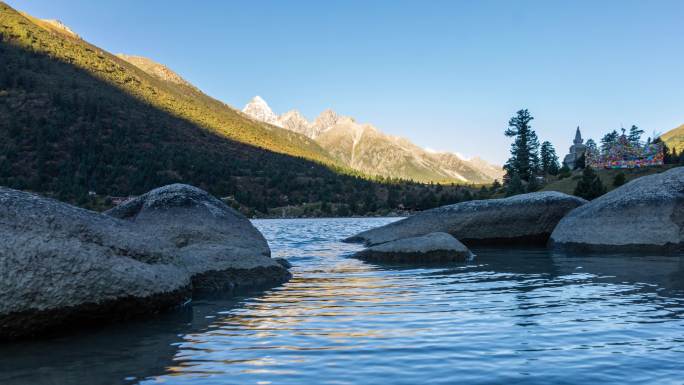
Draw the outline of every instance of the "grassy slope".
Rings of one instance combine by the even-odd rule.
[[[654,167],[638,169],[621,169],[623,170],[605,169],[597,170],[597,174],[603,183],[608,189],[609,192],[614,189],[613,182],[615,175],[621,172],[625,174],[627,182],[648,175],[659,173],[668,170],[674,166],[667,165],[662,167]],[[573,194],[574,190],[581,175],[581,171],[575,171],[571,177],[558,180],[551,181],[541,190],[546,191],[557,191],[569,194]]]
[[[41,53],[83,69],[103,81],[113,85],[151,105],[199,125],[219,135],[244,143],[281,153],[305,158],[326,163],[333,162],[317,144],[304,136],[282,129],[250,120],[226,105],[194,89],[158,79],[120,58],[82,40],[62,32],[48,23],[17,12],[5,4],[0,2],[0,22],[6,33],[17,37],[12,42],[22,47]]]
[[[228,138],[284,154],[302,157],[334,167],[337,171],[355,175],[373,175],[387,177],[400,174],[405,178],[420,182],[454,183],[460,181],[422,164],[418,164],[409,158],[397,160],[396,169],[378,170],[376,166],[383,163],[378,160],[397,156],[398,151],[380,146],[381,141],[373,140],[364,142],[365,146],[358,149],[357,161],[353,168],[357,171],[351,171],[346,163],[340,162],[338,157],[332,157],[314,141],[300,134],[246,118],[243,114],[212,98],[193,87],[159,79],[121,58],[103,51],[74,36],[69,35],[50,24],[25,14],[21,14],[35,24],[62,37],[62,41],[48,40],[45,50],[59,59],[74,58],[70,63],[85,69],[91,70],[95,69],[94,74],[106,81],[118,85],[126,91],[155,106],[206,128]],[[478,183],[489,179],[469,170],[461,170],[465,177]]]
[[[301,135],[249,120],[240,113],[190,87],[183,86],[151,76],[134,66],[55,27],[26,17],[0,2],[0,185],[55,195],[63,200],[92,207],[87,194],[91,190],[101,195],[121,195],[138,194],[160,185],[177,182],[193,184],[218,196],[231,196],[243,206],[263,212],[276,207],[328,202],[352,214],[362,214],[382,208],[425,208],[469,198],[467,189],[453,186],[430,186],[407,183],[381,184],[353,176],[353,171],[337,169],[320,147]]]
[[[684,148],[684,124],[673,129],[662,135],[661,134],[661,139],[667,144],[669,148],[675,148],[679,154]]]

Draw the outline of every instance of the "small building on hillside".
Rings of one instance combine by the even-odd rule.
[[[563,165],[566,166],[572,170],[576,167],[578,161],[581,157],[585,155],[586,150],[586,146],[582,138],[579,126],[577,126],[575,137],[573,141],[573,145],[569,149],[569,153],[564,157],[563,161]]]

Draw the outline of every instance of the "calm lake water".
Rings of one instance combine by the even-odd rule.
[[[341,243],[337,240],[394,219],[367,219],[258,220],[253,222],[269,240],[274,256],[287,258],[293,265],[294,279],[281,287],[228,300],[219,298],[196,300],[191,307],[151,320],[134,322],[45,341],[0,346],[0,384],[350,384],[558,383],[577,384],[684,383],[684,256],[599,256],[558,254],[541,249],[475,249],[475,261],[443,266],[399,266],[370,264],[346,257],[361,246]]]

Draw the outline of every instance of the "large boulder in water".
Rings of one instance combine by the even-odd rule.
[[[587,202],[583,199],[558,192],[536,192],[500,199],[480,200],[464,202],[424,211],[399,221],[377,228],[368,230],[346,239],[347,242],[363,242],[369,245],[375,245],[395,240],[423,235],[434,232],[445,232],[451,234],[466,245],[481,244],[545,244],[556,225],[568,212]]]
[[[551,242],[556,246],[572,249],[602,251],[684,251],[684,167],[678,167],[662,173],[638,178],[612,191],[569,213],[558,225],[551,236]]]
[[[438,232],[422,236],[406,238],[377,245],[361,251],[355,254],[354,257],[364,260],[381,262],[420,263],[429,263],[463,261],[473,256],[469,249],[452,236],[446,233]]]
[[[181,304],[189,299],[192,291],[236,289],[281,283],[290,277],[288,270],[270,257],[270,251],[263,237],[246,218],[202,190],[187,185],[172,185],[151,191],[112,210],[106,215],[82,209],[47,198],[6,188],[0,188],[0,294],[0,339],[12,339],[125,318],[156,312]]]
[[[191,273],[194,290],[224,290],[238,287],[264,285],[284,282],[291,276],[287,269],[270,257],[270,249],[262,234],[254,227],[248,219],[205,191],[192,186],[181,184],[174,184],[155,189],[105,212],[107,215],[131,222],[141,232],[147,234],[150,240],[157,243],[155,247],[169,254],[176,255],[180,258],[182,266]]]
[[[95,323],[130,317],[144,313],[153,313],[180,304],[188,298],[190,290],[190,278],[175,256],[160,252],[151,246],[152,240],[136,231],[127,222],[28,193],[0,187],[0,303],[0,339],[14,339],[79,326],[85,323]]]

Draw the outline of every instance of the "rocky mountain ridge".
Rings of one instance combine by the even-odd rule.
[[[489,183],[503,177],[503,170],[479,158],[467,159],[453,153],[432,151],[421,148],[405,138],[385,134],[370,124],[357,123],[352,117],[340,115],[330,109],[324,111],[312,121],[307,120],[298,110],[291,110],[278,116],[261,97],[255,96],[241,111],[257,121],[264,122],[302,134],[312,139],[329,152],[332,157],[344,165],[361,172],[384,177],[410,179],[422,182]]]
[[[21,15],[42,28],[52,32],[61,34],[63,36],[75,39],[80,39],[80,36],[74,32],[71,28],[66,25],[61,21],[56,19],[40,19],[32,16],[24,12],[17,12]]]
[[[141,56],[130,55],[119,53],[116,56],[130,63],[151,75],[166,81],[196,89],[191,83],[187,81],[178,74],[167,67],[148,58]]]

